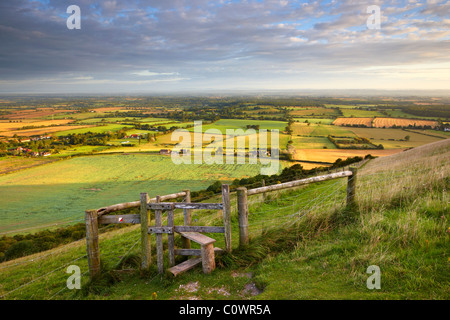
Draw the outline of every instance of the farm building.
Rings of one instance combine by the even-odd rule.
[[[159,153],[162,155],[169,155],[171,154],[171,150],[165,149],[161,149]]]

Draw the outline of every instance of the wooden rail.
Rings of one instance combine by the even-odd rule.
[[[279,190],[289,188],[291,188],[307,184],[335,179],[344,177],[348,177],[353,175],[353,171],[343,171],[341,172],[335,173],[319,176],[293,181],[288,182],[279,184],[273,185],[252,189],[247,190],[247,194],[248,196],[256,194]]]
[[[117,204],[97,209],[97,212],[99,216],[110,213],[126,209],[140,207],[141,203],[140,199],[139,201],[130,202]],[[174,199],[185,196],[186,195],[186,191],[182,191],[184,192],[175,193],[167,195],[160,196],[160,201],[162,202],[168,200]],[[156,198],[157,197],[148,199],[148,202],[156,202]]]

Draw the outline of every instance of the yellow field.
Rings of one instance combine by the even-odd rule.
[[[379,150],[353,150],[331,149],[296,149],[294,154],[293,159],[298,160],[314,161],[325,162],[333,162],[340,158],[344,160],[349,157],[353,157],[358,156],[363,157],[368,154],[375,156],[381,157],[390,155],[398,153],[403,151],[403,149]]]
[[[403,127],[414,126],[430,126],[434,128],[438,125],[437,121],[427,120],[406,119],[400,118],[380,118],[338,118],[332,123],[338,126],[353,125],[364,125],[368,127],[381,128],[390,128],[394,126]]]
[[[9,120],[0,120],[0,134],[5,131],[9,131],[18,130],[24,127],[29,126],[54,126],[67,124],[73,122],[74,120],[67,119],[55,120],[38,120],[26,119],[28,120],[24,120],[21,122],[9,122]]]
[[[13,137],[16,133],[17,135],[18,136],[27,137],[35,135],[42,135],[47,133],[49,134],[61,131],[76,129],[91,127],[93,127],[94,126],[85,125],[83,126],[62,126],[48,127],[32,129],[8,131],[0,132],[0,135],[8,137]]]
[[[364,125],[368,127],[371,127],[373,118],[338,118],[332,123],[335,125],[341,126],[350,125]]]
[[[430,126],[434,128],[438,125],[437,121],[423,120],[408,119],[392,118],[375,118],[372,123],[373,127],[377,128],[381,128],[385,127],[387,128],[391,127],[395,125],[397,126],[406,127],[410,125],[413,126]]]
[[[48,108],[37,108],[36,110],[32,109],[20,110],[16,110],[12,113],[7,115],[4,115],[3,118],[8,119],[14,120],[23,119],[42,118],[48,116],[49,116],[60,113],[72,113],[75,111],[71,110],[58,109]]]

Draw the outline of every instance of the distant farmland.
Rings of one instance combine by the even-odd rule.
[[[343,126],[358,126],[363,125],[368,127],[379,128],[390,128],[395,126],[399,127],[418,126],[429,126],[433,128],[438,125],[437,121],[425,120],[408,119],[398,118],[343,118],[341,117],[336,119],[333,123],[334,125]]]

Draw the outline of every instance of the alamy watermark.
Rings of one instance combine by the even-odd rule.
[[[367,288],[371,290],[376,289],[381,289],[381,271],[379,266],[376,265],[372,265],[367,268],[366,273],[371,274],[370,278],[369,276],[366,282]]]
[[[66,22],[67,27],[69,30],[76,29],[81,29],[81,10],[79,6],[75,5],[71,5],[67,8],[66,13],[71,14],[68,18]]]
[[[381,10],[380,6],[376,5],[372,5],[367,7],[367,13],[371,13],[371,14],[368,18],[366,24],[368,29],[373,30],[377,30],[381,29]]]
[[[67,278],[66,284],[67,288],[71,290],[76,289],[81,289],[81,271],[79,266],[75,265],[71,265],[67,268],[66,273],[73,274]]]

